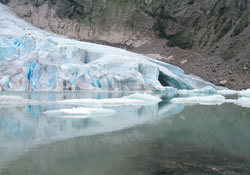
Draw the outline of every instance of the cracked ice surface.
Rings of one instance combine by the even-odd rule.
[[[144,56],[126,51],[121,49],[74,40],[45,31],[32,26],[16,16],[5,6],[0,3],[0,10],[1,12],[0,19],[0,87],[4,90],[10,90],[23,91],[27,90],[38,91],[43,91],[80,90],[139,90],[165,90],[162,84],[170,86],[179,89],[187,89],[202,88],[206,86],[215,86],[196,77],[185,75],[180,68],[151,59]]]

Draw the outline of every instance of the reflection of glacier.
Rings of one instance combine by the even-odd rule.
[[[183,109],[182,105],[171,105],[168,109],[165,104],[160,104],[160,110],[158,104],[142,104],[141,103],[134,105],[126,105],[128,106],[114,104],[113,107],[110,103],[107,108],[115,110],[117,113],[113,115],[105,117],[96,117],[95,114],[86,119],[80,119],[64,118],[45,115],[44,111],[54,110],[64,108],[72,108],[72,105],[67,104],[53,105],[55,104],[43,105],[31,105],[19,107],[4,107],[0,108],[1,115],[0,120],[0,169],[7,166],[6,164],[31,149],[40,145],[65,139],[80,136],[84,136],[96,134],[101,134],[106,132],[115,131],[140,124],[157,119],[158,117],[162,117],[169,112],[174,113],[179,112]]]
[[[126,155],[127,147],[136,144],[146,149],[135,150],[135,152],[148,150],[150,152],[152,145],[148,144],[147,140],[160,140],[167,143],[174,144],[180,149],[184,149],[188,145],[194,145],[203,150],[208,151],[208,155],[217,151],[241,157],[249,158],[249,145],[250,141],[249,130],[249,110],[232,104],[226,104],[219,106],[192,106],[184,109],[184,104],[170,104],[162,101],[158,105],[125,107],[121,106],[113,107],[119,113],[113,116],[89,119],[65,119],[46,116],[40,113],[47,110],[49,106],[37,106],[0,108],[0,112],[7,116],[0,116],[0,168],[12,169],[12,164],[20,164],[20,167],[25,167],[23,161],[34,169],[36,163],[42,169],[44,164],[49,172],[51,167],[63,166],[57,162],[58,155],[62,156],[66,159],[75,158],[79,151],[84,151],[85,155],[87,154],[92,155],[94,151],[104,152],[109,156],[111,155],[115,157],[121,154]],[[105,134],[95,137],[80,137],[73,139],[65,139],[74,137],[95,134],[102,134],[103,132],[114,131],[144,123],[148,124],[121,132],[116,132],[109,134]],[[97,160],[104,161],[106,157],[103,157],[98,154],[93,154],[97,157],[88,157],[85,161],[93,160],[94,165]],[[170,116],[175,116],[167,119],[162,119],[161,122],[150,122],[160,118]],[[66,163],[67,168],[74,165],[78,166],[75,161]],[[45,144],[41,149],[31,149],[40,145]],[[66,140],[61,142],[45,145],[59,140]],[[56,109],[62,106],[50,106],[51,109]],[[93,145],[98,146],[98,149],[92,150]],[[50,160],[45,156],[51,153]],[[17,168],[13,165],[13,169]],[[51,163],[44,163],[47,161]]]
[[[1,63],[0,86],[5,90],[41,90],[45,91],[54,90],[92,90],[96,89],[115,90],[164,90],[164,86],[172,86],[176,88],[191,89],[214,85],[203,81],[196,77],[192,77],[184,74],[182,70],[174,66],[156,61],[143,56],[120,49],[73,40],[44,31],[34,27],[20,19],[10,12],[5,6],[0,4],[0,65]]]

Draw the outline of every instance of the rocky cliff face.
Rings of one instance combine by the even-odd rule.
[[[159,36],[168,39],[168,47],[177,46],[183,49],[192,49],[198,51],[202,51],[211,55],[221,55],[222,58],[226,60],[230,59],[245,50],[249,50],[247,47],[249,43],[250,35],[250,28],[249,24],[250,20],[250,10],[249,8],[250,2],[246,0],[175,0],[171,0],[167,2],[161,1],[157,4],[154,3],[157,9],[152,10],[154,16],[156,16],[157,21],[154,28],[159,32]],[[245,55],[249,55],[249,53]]]
[[[158,54],[157,58],[162,60],[182,67],[186,72],[196,74],[207,80],[211,81],[216,84],[224,85],[235,89],[246,88],[250,87],[249,69],[250,69],[250,0],[144,0],[34,0],[0,0],[0,2],[4,3],[11,7],[21,17],[39,27],[48,30],[80,40],[101,41],[116,44],[121,44],[133,51],[148,54]]]

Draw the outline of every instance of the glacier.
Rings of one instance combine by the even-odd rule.
[[[185,74],[183,70],[175,66],[158,61],[139,54],[134,53],[121,49],[85,42],[74,40],[39,29],[19,18],[5,6],[0,3],[0,10],[1,12],[0,19],[0,88],[4,91],[48,91],[79,90],[97,90],[120,91],[164,91],[168,87],[172,87],[178,89],[190,89],[203,88],[209,85],[217,90],[218,87],[197,77]]]

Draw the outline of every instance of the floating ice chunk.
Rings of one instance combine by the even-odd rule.
[[[225,97],[221,95],[213,95],[211,96],[196,96],[190,97],[178,98],[174,98],[170,101],[173,103],[184,104],[193,104],[210,105],[220,105],[224,103],[225,101]]]
[[[250,89],[246,89],[246,90],[239,91],[239,93],[238,93],[240,97],[250,97]]]
[[[102,99],[71,99],[55,102],[58,104],[69,104],[80,105],[97,107],[110,106],[132,105],[146,105],[155,104],[161,101],[161,99],[157,97],[147,94],[141,94],[138,93],[120,98]]]
[[[98,117],[102,117],[111,116],[117,113],[116,112],[116,111],[111,109],[95,108],[74,108],[70,109],[66,109],[54,110],[44,112],[44,114],[54,116],[66,118],[78,118],[84,119],[82,118]]]
[[[218,90],[217,93],[217,94],[224,95],[234,95],[238,94],[238,91],[226,89],[222,90]]]
[[[158,103],[162,101],[160,98],[149,94],[143,93],[145,94],[140,93],[136,93],[128,96],[123,97],[124,99],[128,99],[143,100],[144,102],[153,103]]]
[[[234,101],[234,104],[238,105],[243,107],[250,108],[250,98],[246,97],[242,97]]]
[[[225,103],[234,103],[238,100],[236,99],[227,99],[226,98]]]
[[[210,86],[207,86],[207,87],[200,89],[187,90],[183,89],[184,90],[178,90],[178,94],[182,96],[191,96],[208,95],[216,94],[217,90]]]
[[[92,107],[97,107],[110,106],[133,105],[141,105],[145,104],[145,101],[141,100],[132,99],[120,98],[114,98],[112,99],[72,99],[60,101],[57,101],[57,104],[69,104],[80,105]]]

